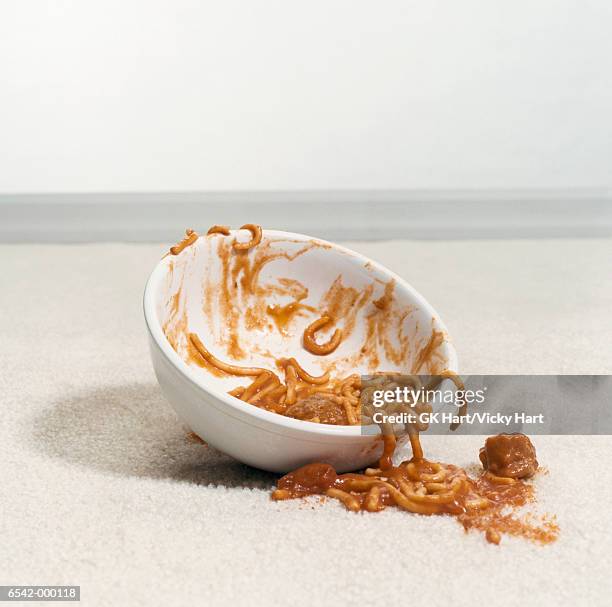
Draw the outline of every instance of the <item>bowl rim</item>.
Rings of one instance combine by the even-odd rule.
[[[275,425],[290,431],[300,431],[322,436],[344,436],[348,437],[365,436],[361,426],[339,426],[306,421],[288,417],[258,407],[240,400],[206,384],[204,375],[199,373],[182,359],[171,346],[163,332],[157,313],[156,294],[172,256],[164,255],[152,271],[145,286],[143,297],[143,308],[146,325],[150,335],[165,358],[182,376],[199,389],[213,396],[225,405],[258,421]],[[444,343],[447,350],[448,369],[457,373],[458,369],[457,354],[445,324],[438,313],[421,294],[404,279],[381,264],[359,253],[341,245],[303,234],[277,230],[263,229],[264,236],[302,241],[312,241],[337,250],[386,275],[411,294],[421,309],[431,316],[446,336]],[[204,233],[197,238],[207,238]],[[229,413],[214,406],[224,414]],[[240,230],[229,230],[232,234]]]

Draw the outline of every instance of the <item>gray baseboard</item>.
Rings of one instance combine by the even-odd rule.
[[[94,242],[113,241],[136,242],[174,241],[187,226],[202,231],[214,222],[236,227],[248,222],[256,222],[266,227],[306,233],[332,240],[543,238],[584,237],[612,237],[612,192],[607,190],[475,191],[352,191],[126,193],[0,194],[0,242]]]

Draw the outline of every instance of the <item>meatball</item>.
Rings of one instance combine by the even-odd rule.
[[[313,463],[302,467],[282,477],[277,484],[279,490],[283,490],[287,492],[289,496],[294,497],[316,494],[324,494],[328,489],[334,485],[337,479],[337,475],[335,470],[331,465],[322,463]]]
[[[538,467],[535,448],[527,436],[519,433],[513,434],[501,434],[487,438],[484,447],[480,449],[479,457],[484,468],[497,476],[515,478],[525,478],[533,476]]]
[[[315,393],[297,401],[294,405],[289,406],[284,415],[306,421],[316,421],[323,424],[340,425],[347,425],[348,421],[345,410],[340,398],[332,395],[327,395]]]

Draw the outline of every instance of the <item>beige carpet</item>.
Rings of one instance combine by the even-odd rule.
[[[91,245],[87,246],[0,246],[0,385],[2,420],[0,428],[0,584],[79,584],[84,605],[440,605],[609,605],[612,592],[612,476],[609,465],[612,449],[609,437],[539,437],[536,441],[540,462],[551,471],[536,481],[542,509],[557,514],[562,533],[557,544],[543,547],[506,537],[499,548],[485,543],[481,534],[466,534],[452,518],[420,517],[390,510],[376,515],[352,515],[335,503],[271,502],[268,495],[275,478],[187,440],[184,429],[161,396],[150,365],[140,300],[146,277],[164,249],[158,245]],[[462,371],[477,373],[609,373],[612,369],[612,243],[608,241],[557,241],[480,242],[348,243],[352,247],[390,266],[420,290],[440,312],[457,344]],[[425,446],[430,457],[465,465],[475,463],[480,438],[426,439]]]

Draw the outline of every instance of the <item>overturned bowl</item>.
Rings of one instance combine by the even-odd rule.
[[[191,238],[189,246],[163,257],[151,274],[144,293],[144,311],[154,369],[163,392],[183,422],[210,445],[251,466],[274,472],[284,472],[314,461],[330,463],[340,472],[361,469],[375,462],[383,450],[380,435],[355,426],[322,424],[280,415],[227,394],[246,379],[220,373],[204,361],[190,343],[189,334],[196,334],[212,355],[230,364],[275,370],[278,359],[296,358],[304,369],[315,376],[327,371],[337,377],[381,371],[434,374],[447,370],[457,372],[457,356],[441,319],[427,301],[401,278],[374,261],[343,247],[301,234],[264,230],[260,243],[253,247],[237,251],[233,244],[248,241],[251,235],[243,229]],[[334,351],[324,356],[309,353],[303,346],[303,329],[326,313],[342,331],[342,341]],[[327,340],[334,330],[319,332],[321,341]]]

